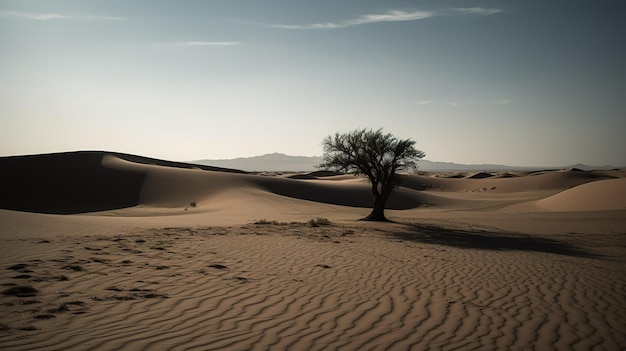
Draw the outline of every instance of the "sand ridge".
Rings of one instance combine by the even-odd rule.
[[[581,185],[572,189],[569,189],[560,193],[538,201],[537,204],[541,209],[555,211],[566,211],[617,210],[626,209],[626,178],[619,178],[600,181]]]

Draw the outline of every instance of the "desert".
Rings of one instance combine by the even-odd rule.
[[[626,350],[626,169],[584,171],[577,169],[488,172],[424,172],[403,174],[387,205],[388,223],[358,221],[370,211],[371,195],[365,178],[328,172],[289,172],[255,174],[229,169],[161,160],[113,152],[87,151],[0,158],[2,196],[0,202],[0,307],[0,348],[8,350],[301,350]]]

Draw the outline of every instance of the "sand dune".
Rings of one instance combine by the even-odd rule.
[[[537,205],[542,209],[553,211],[592,211],[615,210],[621,210],[626,209],[626,178],[620,178],[618,179],[604,180],[578,186],[547,198],[538,201]]]
[[[224,192],[231,192],[231,196],[243,195],[247,193],[263,191],[291,198],[329,204],[366,208],[372,205],[368,181],[349,176],[333,176],[327,173],[314,172],[301,177],[270,177],[208,167],[201,169],[189,164],[169,162],[116,153],[94,152],[69,153],[7,158],[0,159],[4,170],[2,185],[3,195],[0,207],[6,209],[46,213],[82,213],[124,208],[140,205],[160,207],[189,207],[191,203],[200,204],[210,203],[212,197]],[[463,202],[457,198],[453,200],[444,192],[475,192],[508,193],[549,190],[557,192],[589,182],[616,177],[605,173],[571,171],[567,172],[544,172],[514,177],[499,177],[484,172],[460,178],[410,175],[401,177],[401,186],[392,195],[388,204],[388,209],[403,210],[425,206],[455,206]]]
[[[548,190],[563,190],[590,182],[605,179],[613,179],[616,177],[623,177],[622,173],[618,171],[613,173],[607,172],[561,171],[549,171],[551,172],[531,173],[523,173],[519,172],[516,176],[510,173],[496,174],[489,177],[481,175],[477,178],[473,178],[473,176],[457,178],[441,177],[431,175],[421,176],[405,176],[403,179],[403,186],[415,189],[427,190],[454,191],[462,191],[466,192],[486,189],[492,192],[504,193]]]
[[[3,171],[1,185],[3,194],[0,204],[2,208],[45,213],[74,213],[133,206],[138,204],[140,187],[143,182],[144,175],[130,170],[112,170],[101,166],[102,153],[83,152],[78,153],[39,155],[5,158],[0,159]]]
[[[333,177],[334,182],[313,181],[309,182],[287,178],[270,177],[248,174],[238,174],[222,171],[205,170],[188,167],[168,167],[158,164],[137,163],[138,157],[122,157],[118,154],[94,153],[83,153],[48,155],[16,160],[2,160],[9,172],[3,175],[6,194],[1,205],[5,209],[47,213],[82,213],[143,205],[167,207],[186,207],[191,203],[210,202],[212,197],[222,192],[235,189],[239,192],[244,193],[255,190],[264,190],[276,194],[299,199],[346,206],[369,207],[372,202],[367,182],[350,177],[349,179]],[[408,189],[400,189],[390,198],[389,209],[405,209],[418,207],[422,204],[438,202],[436,196],[424,194]]]
[[[0,184],[3,195],[0,199],[0,208],[34,212],[67,214],[68,213],[80,213],[134,206],[140,203],[140,194],[148,169],[160,169],[166,172],[170,169],[183,169],[179,167],[202,167],[207,170],[218,170],[222,173],[238,171],[205,166],[199,166],[159,160],[124,154],[86,151],[88,152],[77,152],[0,158],[0,164],[3,170]],[[118,162],[110,161],[117,158]]]
[[[389,204],[388,216],[397,223],[367,223],[356,221],[370,212],[369,186],[363,179],[320,172],[300,176],[251,174],[106,152],[85,152],[0,159],[3,193],[0,204],[0,306],[0,350],[100,350],[123,349],[162,350],[356,350],[493,349],[626,350],[626,258],[626,171],[557,171],[501,173],[405,175]]]

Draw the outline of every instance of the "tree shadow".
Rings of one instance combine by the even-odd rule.
[[[431,225],[409,224],[405,224],[408,230],[403,232],[396,232],[392,233],[393,237],[404,240],[428,244],[434,244],[454,247],[464,249],[471,249],[505,251],[532,251],[579,257],[594,258],[602,258],[602,256],[585,250],[569,243],[546,238],[515,233],[509,233],[505,232],[497,233],[484,230],[470,230],[447,228]]]

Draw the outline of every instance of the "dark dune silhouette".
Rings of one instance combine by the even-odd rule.
[[[105,167],[102,162],[105,155],[112,155],[125,160],[141,164],[154,164],[168,167],[195,168],[241,173],[241,171],[167,161],[120,153],[97,151],[81,151],[73,152],[7,157],[0,158],[1,179],[0,184],[0,208],[14,210],[43,213],[66,214],[91,212],[136,206],[139,202],[140,192],[146,176],[145,172],[138,170]]]

